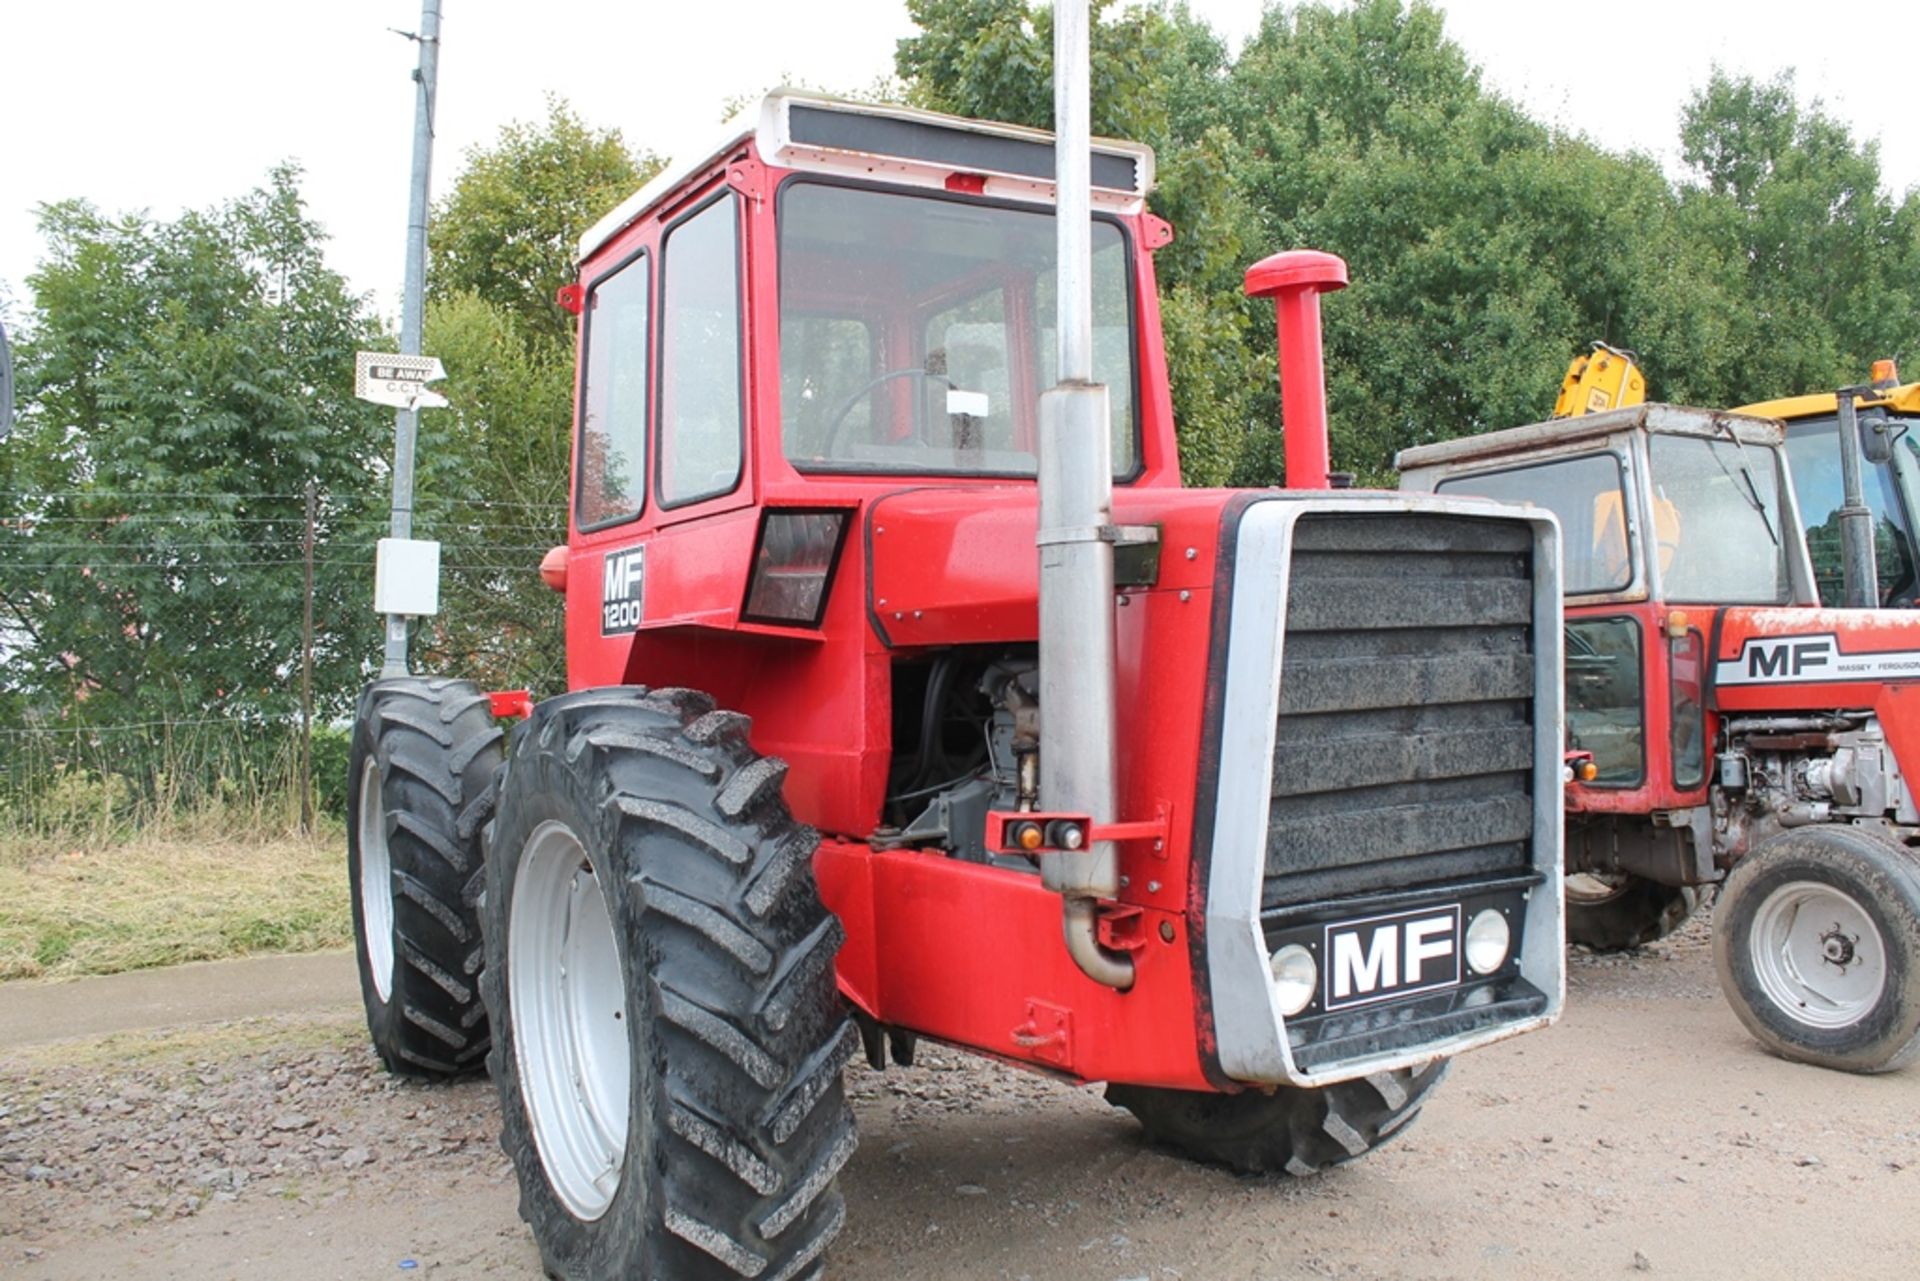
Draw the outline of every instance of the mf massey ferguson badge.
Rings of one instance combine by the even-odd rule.
[[[1920,804],[1920,623],[1912,611],[1821,609],[1778,421],[1648,404],[1407,450],[1398,458],[1407,490],[1533,501],[1559,516],[1565,540],[1568,747],[1579,754],[1579,779],[1567,794],[1569,935],[1594,947],[1626,947],[1659,937],[1686,919],[1697,885],[1722,883],[1714,929],[1719,978],[1733,1007],[1760,1042],[1784,1056],[1852,1071],[1887,1071],[1920,1058]],[[1871,591],[1876,578],[1870,522],[1843,520],[1849,591]],[[1852,493],[1841,514],[1867,516],[1850,402],[1839,439]]]
[[[375,1044],[396,1071],[435,1075],[491,1067],[527,1219],[557,1277],[813,1277],[845,1213],[834,1179],[855,1148],[840,1072],[851,1055],[909,1065],[922,1036],[1107,1089],[1156,1139],[1199,1160],[1303,1176],[1366,1153],[1410,1123],[1456,1053],[1546,1024],[1562,1003],[1560,598],[1553,517],[1481,499],[1328,490],[1316,295],[1345,281],[1338,258],[1296,252],[1254,266],[1249,287],[1280,301],[1291,491],[1182,489],[1152,262],[1171,230],[1146,210],[1153,154],[1127,142],[1062,147],[1029,130],[781,92],[736,129],[656,179],[586,234],[576,290],[581,350],[570,537],[544,568],[566,595],[569,691],[536,703],[505,756],[484,695],[463,682],[408,679],[370,687],[355,731],[352,856],[366,1000]]]

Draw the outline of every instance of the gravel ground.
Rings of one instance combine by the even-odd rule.
[[[1702,923],[1632,956],[1574,958],[1570,1015],[1557,1029],[1466,1056],[1405,1140],[1315,1181],[1249,1180],[1191,1166],[1144,1146],[1131,1122],[1091,1091],[933,1048],[916,1069],[849,1074],[864,1143],[843,1177],[851,1220],[830,1258],[834,1277],[1135,1279],[1669,1276],[1911,1278],[1920,1234],[1920,1072],[1861,1079],[1783,1063],[1759,1052],[1718,1000]],[[515,1214],[513,1182],[498,1148],[491,1085],[418,1086],[383,1075],[349,1006],[322,1014],[84,1040],[0,1053],[0,1275],[32,1277],[361,1277],[425,1271],[448,1277],[537,1277],[537,1256]]]

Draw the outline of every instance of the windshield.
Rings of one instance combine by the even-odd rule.
[[[1569,596],[1625,590],[1633,580],[1628,548],[1625,498],[1620,460],[1610,452],[1548,460],[1502,470],[1447,478],[1435,486],[1435,493],[1474,495],[1506,502],[1537,504],[1553,512],[1562,526],[1563,592]]]
[[[782,434],[786,456],[802,471],[913,473],[1031,476],[1036,472],[1037,397],[1055,382],[1055,229],[1051,212],[996,207],[972,201],[796,181],[783,189],[779,206]],[[1118,224],[1096,217],[1092,229],[1095,378],[1110,391],[1114,475],[1131,476],[1139,466],[1133,368],[1134,339],[1127,245]]]
[[[1845,604],[1844,565],[1839,519],[1844,495],[1836,416],[1829,415],[1788,424],[1786,451],[1821,603],[1836,608]],[[1913,541],[1897,491],[1897,482],[1890,465],[1876,465],[1862,458],[1864,497],[1873,517],[1881,604],[1899,606],[1913,605],[1916,595]],[[1917,445],[1904,430],[1894,443],[1894,449],[1912,459]]]
[[[1648,441],[1662,599],[1673,601],[1725,604],[1779,604],[1791,599],[1780,502],[1781,468],[1777,451],[1761,446],[1743,446],[1731,439],[1655,434]]]

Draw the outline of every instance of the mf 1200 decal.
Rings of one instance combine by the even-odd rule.
[[[602,636],[634,633],[643,617],[645,546],[607,552],[603,565]]]
[[[1896,680],[1920,680],[1920,649],[1848,654],[1842,651],[1833,633],[1810,636],[1747,638],[1737,658],[1717,662],[1715,680],[1721,686],[1791,683]]]

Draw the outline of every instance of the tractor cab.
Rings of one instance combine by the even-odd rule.
[[[1857,421],[1851,403],[1825,396],[1829,432],[1811,448],[1816,480],[1789,475],[1796,439],[1776,420],[1650,403],[1409,449],[1397,457],[1405,490],[1533,502],[1554,512],[1564,532],[1566,741],[1573,780],[1565,799],[1568,938],[1602,950],[1639,946],[1680,927],[1695,905],[1694,886],[1721,881],[1713,930],[1718,975],[1733,1010],[1764,1045],[1787,1057],[1853,1071],[1885,1071],[1920,1057],[1920,991],[1910,980],[1920,956],[1905,940],[1920,938],[1920,807],[1911,780],[1920,768],[1920,619],[1887,609],[1823,607],[1796,499],[1815,494],[1833,511],[1834,567],[1849,600],[1873,601],[1876,510],[1863,493],[1862,462],[1886,464],[1889,450],[1868,447],[1874,434],[1902,459],[1884,413],[1859,411],[1860,449],[1837,424]],[[1837,454],[1846,475],[1832,504],[1817,466]]]
[[[1529,502],[1552,510],[1563,527],[1568,748],[1591,754],[1596,776],[1569,794],[1569,810],[1603,812],[1667,811],[1699,802],[1706,783],[1708,744],[1703,723],[1704,631],[1716,607],[1812,605],[1818,603],[1783,451],[1783,430],[1775,421],[1659,404],[1642,405],[1409,449],[1398,456],[1403,489]]]
[[[1860,396],[1856,410],[1863,471],[1863,498],[1871,513],[1877,578],[1875,602],[1885,608],[1913,608],[1920,604],[1920,554],[1915,533],[1920,530],[1920,438],[1912,430],[1920,421],[1920,382],[1901,383],[1893,361],[1874,361],[1870,383]],[[1806,523],[1806,539],[1822,604],[1838,606],[1845,602],[1840,510],[1845,506],[1838,396],[1829,392],[1771,400],[1742,407],[1736,413],[1781,419],[1797,497]]]

